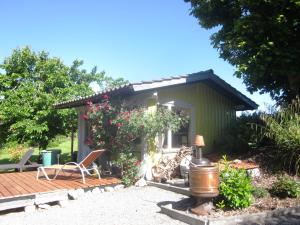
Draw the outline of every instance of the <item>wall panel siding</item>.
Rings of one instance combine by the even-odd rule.
[[[205,142],[207,146],[206,149],[209,150],[213,150],[213,145],[217,140],[223,133],[225,128],[229,125],[230,121],[235,117],[235,111],[233,102],[228,98],[225,97],[215,90],[206,85],[207,84],[199,83],[197,84],[189,84],[184,86],[172,87],[158,90],[158,101],[170,101],[179,100],[194,105],[196,112],[196,133],[204,136]]]

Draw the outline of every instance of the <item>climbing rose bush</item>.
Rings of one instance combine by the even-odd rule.
[[[96,104],[87,101],[85,111],[81,118],[87,121],[88,136],[85,142],[91,149],[104,148],[111,150],[115,159],[115,163],[122,169],[123,181],[126,185],[131,185],[137,178],[136,176],[138,169],[135,168],[139,166],[136,156],[132,153],[134,152],[135,143],[138,139],[145,138],[146,142],[151,142],[158,134],[163,133],[167,130],[170,129],[175,132],[188,121],[188,118],[182,115],[170,111],[166,109],[160,108],[155,112],[149,112],[144,108],[131,108],[131,109],[123,107],[121,103],[111,101],[108,95],[103,95],[100,102]]]

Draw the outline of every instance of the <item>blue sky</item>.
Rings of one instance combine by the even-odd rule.
[[[0,45],[0,61],[11,54],[12,49],[29,45],[36,51],[44,50],[50,52],[50,55],[60,57],[68,66],[75,59],[81,59],[85,61],[84,68],[90,69],[95,65],[100,70],[113,77],[123,77],[131,82],[154,79],[196,72],[211,69],[219,76],[263,107],[265,102],[269,104],[274,104],[268,95],[251,94],[246,91],[246,87],[242,84],[242,80],[233,77],[234,69],[230,64],[219,58],[218,51],[211,46],[209,37],[214,30],[205,30],[199,26],[196,19],[189,15],[189,5],[182,0],[166,0],[162,1],[156,0],[148,1],[142,0],[120,1],[72,0],[0,0],[0,21],[1,26]]]

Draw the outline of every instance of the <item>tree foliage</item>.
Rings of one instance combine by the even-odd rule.
[[[262,114],[261,118],[265,122],[265,126],[263,128],[263,134],[268,138],[273,141],[274,145],[274,155],[278,160],[284,168],[288,168],[290,173],[294,170],[296,174],[300,174],[300,99],[298,98],[293,100],[291,104],[285,107],[281,107],[279,111],[273,114]]]
[[[16,141],[20,143],[29,142],[32,144],[36,144],[41,148],[45,148],[50,140],[58,134],[66,134],[76,123],[76,115],[75,111],[70,109],[64,110],[57,110],[53,109],[53,104],[62,101],[93,93],[90,84],[95,81],[102,88],[108,85],[115,84],[112,78],[105,76],[104,72],[98,72],[94,67],[90,73],[81,68],[83,61],[75,60],[71,66],[67,66],[58,58],[54,57],[50,57],[48,53],[43,51],[37,53],[33,51],[28,47],[13,50],[11,56],[7,57],[0,66],[0,106],[0,142],[11,141]],[[120,84],[125,82],[122,78],[115,82]]]
[[[214,28],[218,30],[211,36],[213,46],[218,49],[220,53],[220,57],[226,60],[237,68],[235,75],[243,80],[250,92],[260,91],[260,93],[269,93],[273,99],[290,102],[295,96],[300,94],[300,76],[299,72],[300,58],[300,0],[263,0],[259,1],[247,0],[184,0],[191,3],[191,14],[197,18],[201,26],[207,29]]]

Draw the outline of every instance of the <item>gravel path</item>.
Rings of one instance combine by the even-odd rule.
[[[22,212],[12,213],[0,216],[0,225],[31,225],[35,224],[42,225],[95,225],[99,224],[104,225],[140,225],[138,224],[145,225],[168,225],[170,224],[181,225],[185,224],[160,213],[160,209],[158,204],[167,201],[177,201],[185,196],[153,187],[145,187],[141,188],[131,187],[114,192],[110,192],[95,194],[87,194],[82,198],[77,200],[69,201],[69,204],[63,208],[56,206],[52,207],[48,210],[41,210],[29,213]]]

